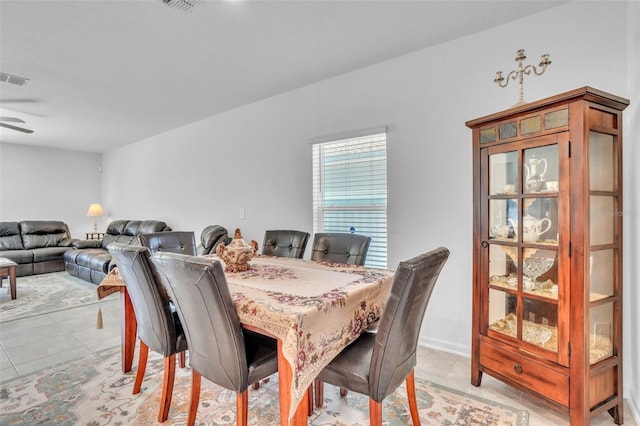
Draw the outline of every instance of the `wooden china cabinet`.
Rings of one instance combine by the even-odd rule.
[[[484,372],[524,392],[537,395],[568,413],[572,426],[589,424],[590,419],[607,410],[618,425],[623,421],[622,303],[622,112],[630,101],[589,87],[585,87],[466,122],[473,132],[474,230],[472,361],[471,384],[479,386]]]

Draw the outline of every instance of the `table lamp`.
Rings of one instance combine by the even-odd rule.
[[[98,228],[97,217],[100,217],[104,215],[104,213],[103,209],[101,205],[97,203],[95,203],[90,205],[87,214],[87,216],[91,217],[95,217],[94,222],[94,232],[96,233],[98,232]]]

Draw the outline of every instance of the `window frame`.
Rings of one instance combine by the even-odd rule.
[[[387,147],[388,142],[386,127],[312,140],[313,232],[349,232],[373,237],[371,243],[365,265],[367,266],[386,269],[388,260],[387,246],[388,236],[388,187],[387,166],[388,162]],[[357,182],[353,185],[337,185],[346,192],[338,194],[339,203],[327,204],[327,160],[332,154],[326,155],[329,150],[344,156],[343,165],[344,178]],[[336,213],[336,221],[351,222],[351,226],[347,223],[345,227],[337,229],[327,224],[327,213]],[[364,162],[355,154],[358,150],[370,153],[369,162]],[[368,196],[373,202],[366,204],[360,202]],[[354,214],[352,218],[347,218],[349,212]],[[359,200],[356,204],[348,201]],[[358,193],[357,197],[352,197],[353,193]],[[355,217],[364,213],[359,219]],[[340,160],[335,164],[340,166]],[[370,192],[367,194],[367,184]],[[342,211],[346,215],[339,215]],[[338,145],[344,145],[341,149]],[[355,229],[349,229],[356,225]],[[376,181],[375,185],[370,183]]]

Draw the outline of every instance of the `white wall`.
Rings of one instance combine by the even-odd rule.
[[[86,217],[88,206],[94,202],[100,202],[101,196],[102,175],[99,170],[102,155],[63,150],[38,148],[7,143],[0,143],[0,221],[41,220],[59,220],[67,223],[74,238],[85,238],[84,233],[93,230],[93,218]]]
[[[628,63],[630,37],[640,24],[626,16],[637,11],[637,3],[582,2],[568,4],[512,23],[334,78],[234,110],[114,151],[104,155],[104,203],[114,218],[163,219],[176,229],[200,231],[208,224],[221,224],[230,229],[241,226],[245,238],[261,241],[265,229],[285,227],[312,231],[310,138],[381,125],[388,125],[389,225],[389,267],[394,268],[399,261],[442,244],[453,252],[433,296],[424,323],[421,343],[469,355],[471,319],[472,215],[471,132],[464,126],[465,121],[511,107],[517,100],[517,84],[501,90],[492,81],[496,70],[510,71],[516,67],[516,49],[526,48],[527,63],[538,64],[541,53],[549,53],[553,62],[544,76],[525,77],[525,99],[534,100],[587,85],[628,98],[632,96],[629,76],[640,71],[638,64]],[[636,402],[639,393],[638,348],[638,313],[630,305],[638,300],[638,289],[630,286],[625,312],[625,386]],[[638,148],[625,157],[624,179],[628,206],[636,206],[629,222],[637,220],[637,193],[629,192],[637,178]],[[625,227],[625,264],[638,263],[638,225]],[[632,284],[639,282],[637,266],[625,269],[625,283]],[[638,92],[634,92],[635,131],[637,136]],[[626,145],[637,145],[637,139],[626,129]],[[120,167],[136,157],[136,167]],[[239,208],[246,208],[246,219],[239,219]]]
[[[624,239],[625,244],[623,277],[625,285],[624,301],[625,317],[624,342],[625,346],[624,351],[625,359],[632,362],[625,362],[625,385],[626,397],[630,402],[636,419],[640,420],[640,267],[640,166],[640,97],[640,2],[634,1],[629,4],[628,13],[628,38],[629,42],[627,48],[628,55],[629,97],[631,103],[625,112],[624,123],[625,144],[624,151],[624,173],[626,177],[624,190],[625,204],[623,211],[623,217],[625,226]]]

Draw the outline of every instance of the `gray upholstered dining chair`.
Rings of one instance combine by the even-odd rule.
[[[303,259],[303,257],[310,234],[304,231],[290,230],[267,230],[265,232],[262,250],[262,254],[272,256]]]
[[[149,349],[164,355],[164,374],[158,419],[160,423],[167,419],[172,397],[175,374],[175,355],[179,354],[181,367],[185,367],[185,352],[187,348],[187,342],[177,315],[172,311],[166,290],[157,278],[150,260],[149,248],[113,242],[108,247],[109,252],[115,261],[132,303],[137,323],[137,332],[140,343],[138,367],[133,390],[133,394],[139,394],[145,372]]]
[[[215,254],[216,247],[221,243],[228,244],[231,240],[228,234],[228,230],[224,227],[220,225],[209,225],[202,230],[200,238],[200,243],[197,248],[197,255]]]
[[[248,412],[248,386],[277,372],[277,340],[242,329],[234,306],[221,263],[216,260],[163,252],[157,252],[151,259],[161,280],[168,289],[184,328],[190,354],[189,361],[192,371],[192,385],[188,424],[193,426],[197,414],[202,376],[218,385],[236,392],[237,415],[236,425],[246,425]]]
[[[416,364],[418,338],[425,312],[432,292],[440,273],[450,254],[448,248],[440,247],[429,252],[400,263],[394,276],[390,293],[384,308],[377,331],[363,333],[357,340],[347,347],[320,372],[318,379],[369,396],[370,414],[370,425],[382,426],[382,401],[404,382],[406,383],[410,411],[413,425],[420,426],[415,390],[414,368]]]
[[[357,234],[345,233],[316,233],[314,237],[311,260],[338,263],[360,265],[364,265],[372,237]]]
[[[190,255],[196,255],[197,250],[194,231],[170,231],[168,232],[162,232],[143,234],[139,236],[141,245],[149,248],[151,255],[159,251],[178,253]]]

